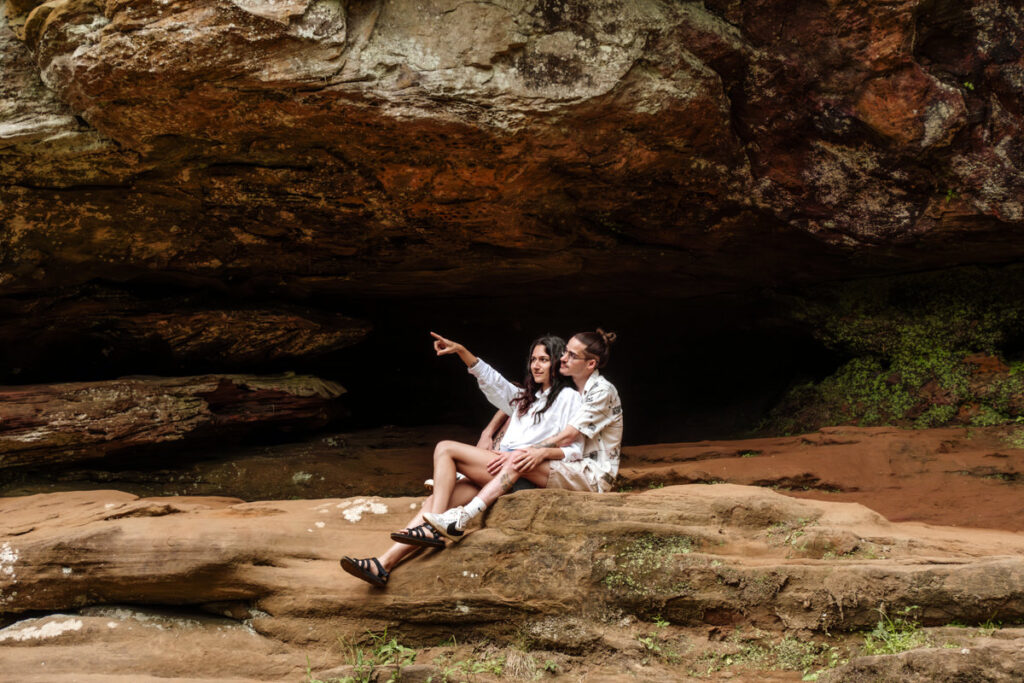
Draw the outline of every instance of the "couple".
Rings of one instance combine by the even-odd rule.
[[[529,488],[555,488],[601,492],[609,491],[618,472],[623,415],[616,388],[598,372],[607,364],[615,334],[597,331],[577,333],[567,344],[559,337],[545,335],[531,344],[524,389],[519,388],[460,344],[432,333],[437,356],[457,354],[476,378],[487,399],[501,411],[488,425],[476,446],[450,441],[439,442],[434,450],[433,493],[423,503],[420,511],[403,530],[390,534],[396,543],[380,557],[360,559],[343,557],[340,565],[347,572],[376,586],[386,586],[391,569],[418,547],[444,548],[446,538],[456,543],[463,538],[467,524],[504,493]],[[489,449],[494,433],[506,414],[510,419],[497,451]]]

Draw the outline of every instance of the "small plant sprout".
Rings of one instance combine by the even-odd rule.
[[[904,607],[893,615],[888,614],[883,606],[877,610],[880,617],[876,627],[869,633],[865,635],[864,652],[869,655],[893,654],[928,645],[929,641],[928,635],[922,630],[919,623],[911,614],[920,608],[916,606]]]

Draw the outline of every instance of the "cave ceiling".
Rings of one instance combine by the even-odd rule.
[[[104,326],[126,336],[164,316],[165,337],[187,351],[230,346],[232,315],[291,325],[298,354],[352,344],[369,326],[342,315],[346,299],[494,296],[509,292],[631,293],[684,297],[1017,259],[1023,254],[1024,125],[1024,15],[1015,2],[710,0],[703,3],[602,1],[312,0],[6,0],[0,10],[0,314],[12,319]],[[243,324],[247,357],[287,354]],[[316,296],[340,302],[330,320],[288,307]],[[139,294],[155,283],[190,293],[172,298]]]

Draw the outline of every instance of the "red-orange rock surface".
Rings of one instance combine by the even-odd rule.
[[[1024,450],[1006,443],[1006,428],[952,428],[921,430],[843,426],[795,436],[625,447],[618,488],[637,491],[666,485],[700,483],[728,483],[772,488],[792,497],[863,504],[892,521],[910,521],[958,527],[1024,531],[1024,498],[1021,494]],[[3,495],[23,495],[42,491],[115,488],[143,496],[228,496],[251,500],[370,495],[391,496],[416,495],[423,491],[423,480],[431,476],[433,444],[445,438],[471,442],[475,433],[460,427],[444,426],[433,428],[387,428],[351,433],[330,433],[306,441],[270,446],[244,446],[227,451],[209,443],[191,447],[188,460],[177,456],[145,469],[142,462],[108,464],[97,462],[56,470],[44,466],[8,475],[0,490]]]
[[[873,626],[879,607],[916,606],[925,625],[1024,618],[1024,537],[1014,533],[890,523],[859,505],[796,500],[764,489],[724,485],[671,487],[640,493],[595,495],[552,491],[526,492],[503,498],[478,529],[459,545],[412,560],[396,570],[386,590],[373,589],[339,570],[340,553],[375,554],[389,545],[387,532],[400,527],[415,508],[415,498],[376,498],[243,502],[229,499],[193,498],[141,499],[115,491],[65,493],[0,500],[0,610],[9,617],[26,612],[61,612],[68,616],[16,623],[0,631],[4,660],[35,676],[45,660],[48,674],[146,675],[261,680],[300,677],[308,654],[320,670],[341,663],[331,645],[386,626],[409,642],[435,639],[447,629],[461,639],[488,636],[501,642],[526,633],[552,651],[603,650],[607,657],[628,657],[637,639],[622,627],[637,617],[661,616],[681,628],[724,628],[739,624],[770,630],[823,635]],[[107,605],[144,605],[215,612],[235,622],[166,623],[186,643],[215,635],[247,658],[194,656],[187,660],[128,650],[114,661],[104,654],[161,617]],[[690,644],[708,641],[706,632],[686,631]]]
[[[1021,494],[1024,450],[1007,443],[1005,428],[955,428],[920,430],[842,426],[802,435],[744,440],[653,445],[629,448],[620,473],[627,486],[641,487],[693,482],[722,482],[773,487],[795,497],[860,503],[894,521],[912,520],[944,525],[1024,531],[1024,498]]]
[[[238,283],[263,277],[290,291],[410,294],[428,285],[435,294],[490,290],[568,276],[589,287],[649,285],[653,274],[667,293],[720,291],[752,284],[809,281],[876,270],[1012,258],[1022,253],[1012,231],[1021,224],[1021,21],[1014,9],[993,0],[950,3],[847,1],[796,6],[776,0],[695,4],[519,1],[499,5],[412,1],[347,3],[192,0],[188,2],[26,2],[9,3],[1,26],[0,197],[4,243],[2,292],[25,291],[102,276],[120,279],[146,272]]]
[[[0,18],[0,345],[9,377],[38,376],[47,365],[92,379],[121,375],[96,358],[140,355],[140,368],[203,366],[185,375],[308,360],[362,340],[370,325],[336,314],[351,306],[375,325],[374,301],[500,295],[541,298],[564,314],[563,298],[587,299],[591,316],[607,292],[619,298],[601,314],[675,313],[659,300],[1022,258],[1024,22],[1017,7],[997,0],[794,3],[772,0],[691,3],[552,0],[464,3],[453,0],[184,0],[9,0]],[[624,485],[731,482],[596,496],[532,491],[503,499],[465,543],[399,568],[387,592],[372,591],[337,569],[340,553],[378,553],[416,505],[412,498],[332,498],[330,479],[349,473],[342,495],[374,475],[406,491],[419,484],[428,443],[343,458],[301,445],[200,464],[166,479],[127,472],[125,479],[216,494],[259,472],[261,495],[316,493],[318,500],[138,499],[126,492],[71,492],[0,500],[0,618],[1,678],[281,680],[343,669],[336,642],[389,628],[421,645],[448,635],[533,643],[570,677],[664,679],[710,670],[747,646],[736,625],[808,638],[872,627],[882,608],[917,607],[927,626],[1024,619],[1024,546],[1020,534],[1019,453],[981,433],[838,429],[793,438],[628,448]],[[279,406],[317,422],[324,398],[286,397],[203,380],[187,389],[167,378],[89,404],[34,386],[8,389],[0,399],[4,465],[24,465],[34,450],[53,463],[233,425],[280,424]],[[996,642],[952,639],[961,649],[850,663],[837,676],[933,678],[940,672],[1022,678],[1017,633]],[[366,373],[389,372],[396,385],[407,374],[378,360]],[[666,658],[671,645],[687,653],[681,665]],[[787,488],[788,497],[735,483]],[[436,388],[405,380],[433,400]],[[92,482],[125,474],[97,469]],[[446,664],[419,673],[447,678]],[[641,295],[651,308],[626,308]],[[388,362],[402,351],[379,346]]]

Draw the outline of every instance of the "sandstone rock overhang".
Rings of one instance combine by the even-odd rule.
[[[146,275],[224,283],[266,279],[284,291],[407,296],[425,289],[445,295],[547,285],[561,277],[589,289],[657,289],[678,295],[1021,257],[1022,204],[1021,18],[996,0],[959,3],[910,0],[881,7],[841,2],[796,8],[785,2],[640,3],[526,0],[497,3],[190,0],[174,2],[9,2],[0,26],[0,205],[4,246],[0,292],[32,291],[97,278],[123,279]]]

